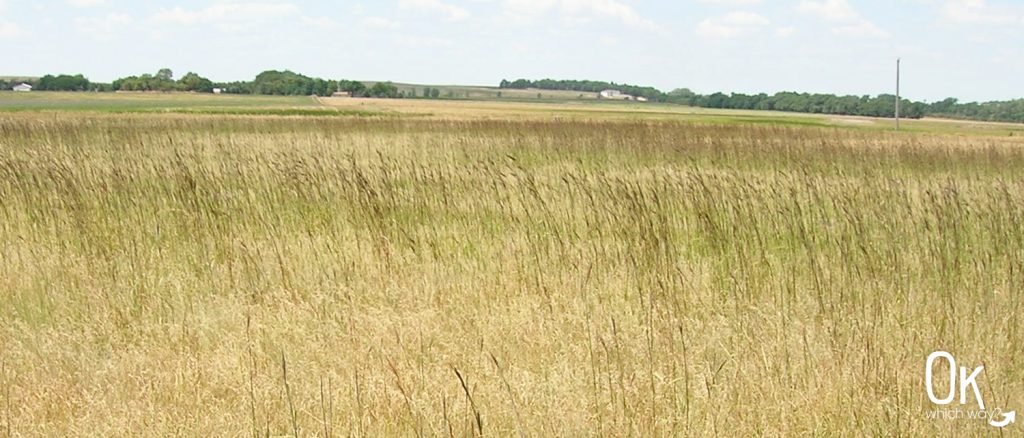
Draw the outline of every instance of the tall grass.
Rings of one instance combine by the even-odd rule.
[[[468,121],[389,118],[287,118],[256,116],[29,114],[0,114],[0,363],[0,435],[342,435],[485,436],[766,435],[958,435],[990,432],[983,422],[927,420],[923,370],[926,354],[943,348],[970,362],[987,364],[984,390],[994,406],[1024,407],[1020,290],[1024,275],[1024,149],[1011,138],[908,135],[803,127],[569,120]]]

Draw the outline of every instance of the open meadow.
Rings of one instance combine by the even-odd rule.
[[[882,120],[703,110],[668,105],[468,102],[242,97],[161,95],[96,97],[56,93],[0,97],[0,436],[962,436],[999,434],[983,421],[935,421],[924,385],[925,358],[945,349],[967,364],[986,364],[982,388],[991,407],[1024,410],[1024,321],[1020,320],[1024,279],[1024,131],[1021,126],[916,120],[897,134]]]

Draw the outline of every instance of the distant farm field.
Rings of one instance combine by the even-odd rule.
[[[1024,341],[1020,287],[1024,284],[1024,145],[1019,126],[917,121],[900,134],[887,130],[888,121],[696,110],[665,106],[546,104],[164,95],[0,94],[0,377],[0,435],[356,436],[960,436],[993,433],[983,421],[932,421],[923,383],[924,360],[934,350],[949,350],[967,362],[985,365],[985,388],[993,406],[1024,409]]]
[[[576,100],[598,100],[598,93],[567,90],[521,89],[504,89],[496,87],[453,85],[423,85],[396,83],[397,88],[408,95],[424,96],[424,89],[437,89],[441,98],[475,100],[522,100],[526,101],[551,100],[571,101]],[[366,83],[372,86],[373,80]]]
[[[288,108],[317,106],[316,101],[308,96],[269,96],[223,95],[188,93],[129,92],[105,93],[77,92],[24,92],[0,91],[0,111],[30,111],[53,110],[102,111],[114,112],[156,110],[208,108],[214,107],[233,108]]]

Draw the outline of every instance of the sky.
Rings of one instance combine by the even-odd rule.
[[[170,68],[179,76],[192,70],[215,81],[247,80],[266,69],[285,69],[329,79],[383,80],[424,84],[496,85],[503,79],[590,79],[653,86],[666,91],[685,87],[700,93],[796,91],[862,95],[894,92],[896,58],[903,59],[903,97],[929,102],[953,96],[967,102],[1024,98],[1024,1],[1020,0],[307,0],[190,0],[186,1],[112,0],[0,0],[0,75],[38,76],[49,73],[82,73],[95,82]]]

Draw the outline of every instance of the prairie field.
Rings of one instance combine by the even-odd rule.
[[[1024,283],[1024,139],[1015,126],[954,132],[956,126],[899,133],[793,117],[794,123],[624,112],[519,110],[476,117],[472,108],[449,112],[441,105],[432,108],[326,115],[123,113],[60,110],[0,112],[0,436],[995,436],[1001,432],[982,421],[932,420],[924,383],[925,358],[936,349],[952,352],[963,366],[986,365],[980,385],[989,407],[1024,410],[1024,342],[1021,288]]]

